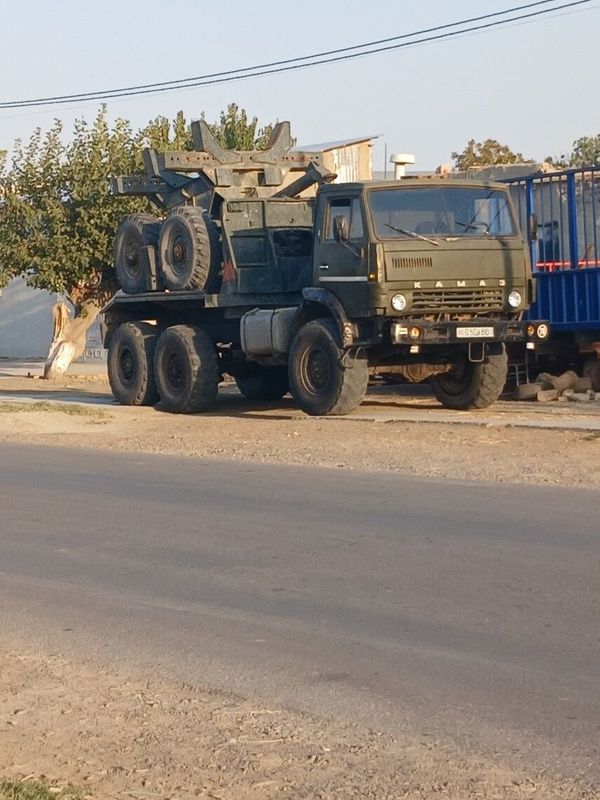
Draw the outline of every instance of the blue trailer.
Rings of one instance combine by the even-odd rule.
[[[541,370],[556,374],[567,369],[575,369],[579,374],[589,376],[595,391],[600,391],[600,166],[532,174],[526,177],[507,179],[520,219],[522,230],[528,232],[537,287],[536,300],[528,312],[529,318],[550,320],[552,334],[549,341],[535,350],[515,354],[515,361],[525,365],[527,379]]]

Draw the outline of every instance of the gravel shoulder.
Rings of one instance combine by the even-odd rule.
[[[229,387],[225,387],[213,412],[192,416],[167,415],[153,408],[128,408],[112,404],[106,381],[70,378],[52,384],[24,378],[4,378],[0,380],[0,439],[49,445],[259,462],[320,466],[351,470],[388,471],[448,478],[597,488],[600,484],[600,471],[596,467],[600,452],[600,430],[560,430],[535,426],[562,423],[599,425],[600,409],[584,409],[554,405],[548,407],[520,403],[497,403],[483,415],[470,411],[459,417],[466,424],[441,422],[444,412],[428,395],[406,395],[388,388],[373,390],[352,419],[309,418],[294,408],[289,397],[277,404],[250,404]],[[53,402],[76,404],[82,413],[62,413]],[[15,399],[50,403],[44,410],[21,403],[15,408]],[[485,424],[472,425],[473,419],[485,420]],[[428,415],[435,415],[436,422],[428,422]],[[517,423],[533,427],[513,427]]]

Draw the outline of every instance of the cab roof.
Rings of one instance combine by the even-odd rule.
[[[342,193],[346,191],[359,191],[363,189],[393,189],[398,188],[403,189],[423,187],[489,188],[507,191],[507,185],[498,181],[463,179],[450,179],[442,177],[420,177],[416,178],[406,177],[400,180],[377,180],[343,183],[329,183],[321,186],[320,193]]]

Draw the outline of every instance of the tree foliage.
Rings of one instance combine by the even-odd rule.
[[[571,152],[557,156],[549,156],[545,159],[554,166],[560,168],[594,166],[600,166],[600,134],[581,137],[574,141]]]
[[[30,285],[67,295],[78,310],[88,303],[102,304],[116,289],[112,264],[112,242],[121,218],[130,213],[150,211],[149,201],[143,198],[113,197],[110,193],[110,178],[115,175],[142,172],[141,148],[148,146],[161,150],[192,149],[190,126],[181,111],[173,120],[160,116],[149,122],[142,130],[134,132],[126,120],[118,119],[111,125],[107,119],[106,109],[102,107],[93,122],[76,121],[71,140],[66,142],[62,123],[58,119],[46,133],[37,128],[27,143],[16,142],[11,164],[7,165],[0,151],[0,287],[14,277],[22,274]],[[265,146],[273,125],[258,126],[257,118],[249,119],[245,111],[232,103],[211,128],[223,146],[244,149]]]
[[[469,140],[462,152],[452,152],[451,156],[457,169],[465,170],[471,167],[521,163],[528,163],[532,160],[524,157],[522,153],[512,151],[508,146],[500,143],[496,139],[488,139],[477,143],[475,139]]]
[[[72,141],[64,143],[62,122],[56,121],[46,134],[37,128],[26,144],[16,142],[10,170],[4,170],[0,180],[0,280],[4,283],[16,275],[24,275],[30,285],[54,292],[66,293],[77,307],[87,302],[102,302],[113,290],[113,273],[109,268],[113,235],[121,217],[147,205],[142,199],[128,199],[123,203],[109,194],[109,176],[132,171],[139,160],[136,138],[127,122],[119,119],[110,127],[103,108],[91,124],[81,120],[75,123]]]
[[[233,103],[228,105],[227,109],[221,112],[219,122],[208,125],[222,147],[229,149],[248,150],[259,149],[264,149],[268,143],[273,130],[273,124],[267,124],[260,128],[257,117],[249,118],[245,110]]]
[[[600,165],[600,134],[581,137],[573,143],[573,149],[570,159],[570,166],[576,167],[587,166],[596,166]]]

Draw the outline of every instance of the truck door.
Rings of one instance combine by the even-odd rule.
[[[365,228],[360,193],[350,193],[346,195],[337,195],[324,198],[320,205],[318,217],[317,238],[315,244],[313,272],[316,285],[330,290],[337,295],[350,313],[356,313],[351,310],[366,291],[368,276],[365,242]],[[348,236],[347,241],[337,241],[335,237],[335,225],[334,221],[336,217],[345,219]]]

